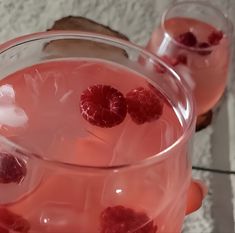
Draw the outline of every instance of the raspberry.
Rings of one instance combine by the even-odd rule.
[[[197,47],[201,49],[207,49],[208,48],[209,49],[210,45],[209,43],[205,42],[202,42],[198,43]],[[203,51],[199,51],[198,53],[203,56],[205,55],[209,55],[212,51],[213,50],[202,50]]]
[[[156,233],[158,227],[154,225],[153,221],[151,221],[145,213],[139,213],[129,208],[126,208],[122,206],[116,206],[112,207],[107,207],[101,214],[101,233]]]
[[[122,93],[110,86],[104,85],[95,85],[87,88],[82,94],[80,98],[80,107],[81,113],[84,119],[85,119],[90,123],[97,126],[109,128],[117,125],[121,123],[125,119],[127,112],[127,108],[126,101]]]
[[[178,60],[174,58],[170,58],[169,56],[165,55],[160,57],[163,61],[169,65],[174,67],[175,66],[178,64]],[[156,65],[156,71],[159,73],[164,73],[166,72],[166,68],[159,63]]]
[[[191,32],[187,32],[180,34],[176,39],[178,42],[184,45],[189,47],[193,47],[196,46],[197,42],[197,39],[195,35]]]
[[[182,64],[187,65],[188,62],[187,57],[187,56],[183,54],[179,54],[177,57],[177,59],[178,63]]]
[[[166,68],[159,63],[158,62],[155,66],[155,68],[156,72],[162,74],[166,72]]]
[[[0,226],[0,233],[9,233],[9,231],[7,229]]]
[[[166,98],[155,86],[150,83],[147,83],[149,88],[150,88],[150,90],[154,92],[154,94],[158,96],[162,101],[167,102]]]
[[[156,120],[162,115],[163,107],[163,99],[158,95],[150,89],[146,89],[142,87],[138,87],[138,88],[131,90],[128,94],[127,92],[126,99],[128,108],[128,112],[130,115],[133,121],[137,124],[142,124],[146,122],[150,122]]]
[[[26,175],[27,171],[25,162],[24,161],[9,154],[5,153],[0,153],[0,183],[18,183],[22,182],[22,181]]]
[[[30,226],[27,220],[18,215],[15,214],[11,212],[5,208],[0,208],[0,226],[4,229],[2,232],[0,227],[0,233],[5,232],[9,232],[5,230],[5,228],[11,230],[12,230],[15,232],[24,233],[28,233],[30,228]]]
[[[223,32],[221,31],[213,31],[208,37],[208,41],[210,45],[218,45],[220,41],[223,37]]]
[[[172,58],[166,55],[165,55],[160,58],[166,63],[172,66],[176,66],[178,64],[178,60],[174,58]]]

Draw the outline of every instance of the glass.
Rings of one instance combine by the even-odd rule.
[[[197,116],[205,113],[214,107],[221,97],[225,89],[227,81],[230,58],[230,49],[231,51],[230,39],[232,32],[232,28],[229,21],[220,10],[204,2],[198,1],[188,1],[173,4],[163,15],[161,25],[154,31],[146,49],[162,57],[170,63],[178,72],[182,74],[185,80],[192,90],[196,100]]]
[[[0,95],[0,119],[1,125],[0,150],[0,233],[9,231],[34,233],[117,232],[142,232],[153,233],[180,232],[186,211],[187,190],[191,181],[191,166],[190,159],[192,136],[195,126],[194,102],[181,77],[159,58],[128,42],[95,34],[72,32],[46,32],[15,39],[0,46]],[[128,105],[128,112],[125,118],[122,110],[116,118],[102,120],[105,114],[97,116],[92,109],[96,111],[99,100],[106,101],[100,95],[109,92],[115,108],[123,108],[122,92]],[[139,95],[141,102],[146,98],[144,115],[138,115],[142,107],[137,105],[137,115],[133,114],[130,102],[139,92],[145,96]],[[163,108],[159,115],[153,119],[148,118],[154,110],[159,107]],[[93,99],[88,97],[99,91],[102,86],[102,92]],[[152,100],[155,105],[146,107]],[[165,72],[155,73],[160,68]],[[3,111],[8,113],[7,118]]]

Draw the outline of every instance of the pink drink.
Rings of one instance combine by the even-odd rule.
[[[111,86],[115,88],[125,95],[133,89],[141,87],[151,90],[147,81],[142,77],[135,73],[111,63],[104,63],[98,60],[68,60],[39,64],[20,71],[2,80],[0,89],[8,88],[15,96],[15,102],[11,104],[20,111],[24,112],[25,116],[25,122],[22,118],[22,124],[17,127],[12,127],[12,124],[6,125],[4,121],[10,121],[10,113],[8,119],[2,118],[0,121],[5,126],[0,129],[0,134],[10,139],[10,140],[35,153],[41,154],[48,158],[74,164],[94,166],[103,166],[118,165],[130,163],[140,160],[158,153],[174,143],[182,133],[182,127],[173,109],[168,104],[164,104],[164,112],[159,120],[140,125],[134,123],[128,114],[121,124],[111,128],[105,128],[94,126],[87,121],[83,119],[80,110],[80,97],[83,91],[93,85],[99,84]],[[12,114],[12,121],[19,121],[23,114],[18,114]],[[126,146],[130,146],[131,152]],[[87,154],[83,157],[79,154]],[[131,137],[133,142],[128,141]],[[131,157],[128,153],[134,154]],[[69,153],[69,157],[64,155]],[[135,132],[139,132],[138,136]]]
[[[166,56],[171,59],[172,64],[175,68],[184,78],[192,90],[196,100],[197,112],[199,116],[214,107],[221,97],[224,91],[227,82],[229,61],[229,40],[227,32],[223,32],[222,37],[217,41],[214,36],[214,41],[213,38],[213,33],[220,33],[221,28],[220,27],[220,22],[217,23],[218,28],[212,25],[216,22],[216,18],[211,24],[199,20],[204,17],[198,19],[194,19],[187,15],[189,17],[180,17],[178,10],[175,17],[173,8],[165,15],[165,19],[162,28],[158,28],[154,31],[147,47],[151,51],[161,56]],[[198,42],[191,46],[187,46],[183,41],[180,41],[180,36],[188,32],[193,33]],[[190,8],[189,3],[185,3],[185,9]],[[210,23],[210,15],[208,15],[208,20]],[[191,17],[194,17],[195,12],[193,12]],[[183,2],[181,7],[183,12]],[[172,15],[168,17],[171,12],[172,10]]]
[[[185,214],[187,191],[191,177],[190,162],[188,158],[188,143],[180,144],[169,149],[183,134],[186,126],[179,112],[165,96],[154,85],[148,78],[124,66],[98,59],[86,58],[67,58],[39,63],[14,72],[0,81],[0,134],[20,147],[16,147],[12,144],[2,142],[0,157],[0,189],[5,191],[0,195],[0,233],[16,232],[29,233],[123,233],[131,232],[140,233],[157,233],[180,232]],[[122,121],[115,124],[103,114],[94,113],[90,104],[87,111],[88,119],[84,113],[84,103],[81,98],[86,93],[94,94],[102,84],[102,95],[114,91],[108,101],[117,93],[121,93],[125,99],[128,109],[126,114],[119,112]],[[143,115],[134,115],[131,109],[130,99],[141,89],[143,96],[138,96],[139,100],[143,101],[147,100],[145,107],[154,100],[159,102],[162,109],[152,119],[148,118],[156,108],[157,102]],[[15,158],[18,164],[9,163],[12,167],[11,174],[6,174],[3,162],[5,158]],[[95,107],[99,105],[99,101],[107,101],[96,94]],[[114,108],[120,107],[117,103],[122,97],[114,97]],[[104,86],[113,88],[105,91]],[[8,113],[6,118],[3,111]],[[94,123],[94,119],[101,122]],[[93,89],[90,93],[85,91]]]

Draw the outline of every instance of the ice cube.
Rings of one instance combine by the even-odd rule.
[[[91,136],[82,138],[68,138],[61,136],[55,140],[50,148],[47,153],[49,157],[61,161],[68,163],[79,165],[96,166],[107,166],[110,162],[112,154],[112,147],[107,144],[106,143]]]
[[[69,232],[73,233],[79,232],[80,218],[80,213],[76,210],[72,204],[60,203],[55,203],[51,202],[53,203],[46,203],[46,204],[42,206],[42,208],[39,220],[43,231],[54,233],[60,233]]]
[[[80,211],[75,208],[73,204],[63,203],[49,202],[42,206],[42,210],[39,210],[40,214],[39,221],[40,227],[38,224],[34,224],[37,226],[37,231],[39,227],[42,232],[59,233],[63,233],[67,232],[71,233],[75,233],[79,232],[80,233],[95,232],[98,228],[99,214],[98,217],[96,212],[94,215],[95,210],[85,211]],[[91,218],[92,220],[92,225],[91,222]]]
[[[0,124],[3,125],[14,127],[19,127],[25,125],[28,121],[28,117],[24,110],[22,108],[18,107],[15,105],[0,105]]]
[[[14,104],[15,100],[15,92],[12,86],[7,84],[5,85],[0,86],[0,103],[1,105],[6,104]]]
[[[94,222],[98,220],[97,211],[101,211],[95,206],[100,204],[99,200],[97,201],[97,183],[96,177],[92,177],[90,173],[89,174],[77,171],[72,169],[62,170],[58,169],[54,172],[44,171],[46,177],[37,189],[30,195],[14,205],[14,212],[19,213],[23,213],[30,221],[32,227],[32,232],[49,232],[51,233],[78,232],[84,233],[91,232],[95,230],[89,231],[89,227],[94,227]],[[89,224],[91,219],[93,224]]]
[[[160,119],[156,124],[146,123],[142,125],[138,125],[131,120],[129,120],[124,129],[122,133],[118,139],[113,149],[113,156],[111,164],[113,165],[130,164],[154,155],[161,151],[162,146],[163,142],[162,138],[164,137],[164,123]]]

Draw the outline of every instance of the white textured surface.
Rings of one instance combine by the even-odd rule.
[[[43,31],[50,27],[56,19],[69,15],[78,15],[87,17],[109,26],[127,35],[133,41],[141,45],[145,45],[148,40],[155,25],[159,23],[160,17],[162,12],[171,0],[83,0],[17,0],[0,0],[0,42],[28,33]],[[209,233],[213,231],[213,220],[211,216],[211,201],[213,193],[210,188],[211,174],[204,172],[194,172],[195,176],[204,180],[209,185],[209,194],[206,199],[204,206],[199,211],[188,218],[185,225],[184,232],[191,233]],[[213,130],[212,126],[195,136],[195,141],[193,163],[202,166],[210,166],[212,160],[210,151],[211,147],[210,140]],[[234,95],[235,89],[230,88],[229,99],[228,103],[230,111],[230,136],[235,143],[235,123],[233,119],[235,118],[235,93]],[[235,148],[234,143],[230,143],[231,158],[234,162],[231,167],[235,170]],[[228,7],[227,2],[217,0],[212,2],[222,6],[222,9],[226,11]],[[229,14],[235,13],[233,8],[229,8]],[[234,192],[235,194],[235,185],[233,185]],[[234,4],[235,0],[231,0]]]
[[[211,212],[212,202],[212,195],[211,182],[212,176],[209,172],[197,171],[193,171],[193,176],[195,179],[199,179],[204,181],[208,188],[209,192],[205,199],[204,204],[201,209],[186,218],[184,229],[183,233],[211,233],[213,230],[213,220]],[[211,147],[210,138],[213,131],[213,127],[209,127],[204,130],[196,133],[194,140],[194,145],[192,161],[193,165],[205,167],[210,167],[212,158],[211,151]]]
[[[231,166],[231,170],[235,171],[235,77],[232,78],[229,84],[229,87],[228,102],[229,116],[229,122],[230,128],[229,132],[230,140],[230,152]],[[231,176],[231,181],[233,193],[234,198],[235,196],[235,176]],[[232,68],[231,73],[234,74],[235,74],[235,65]],[[232,61],[233,59],[233,64],[235,64],[235,55],[234,54]],[[234,218],[235,220],[235,208],[233,208],[233,212]],[[235,15],[235,10],[233,11],[234,15]]]

